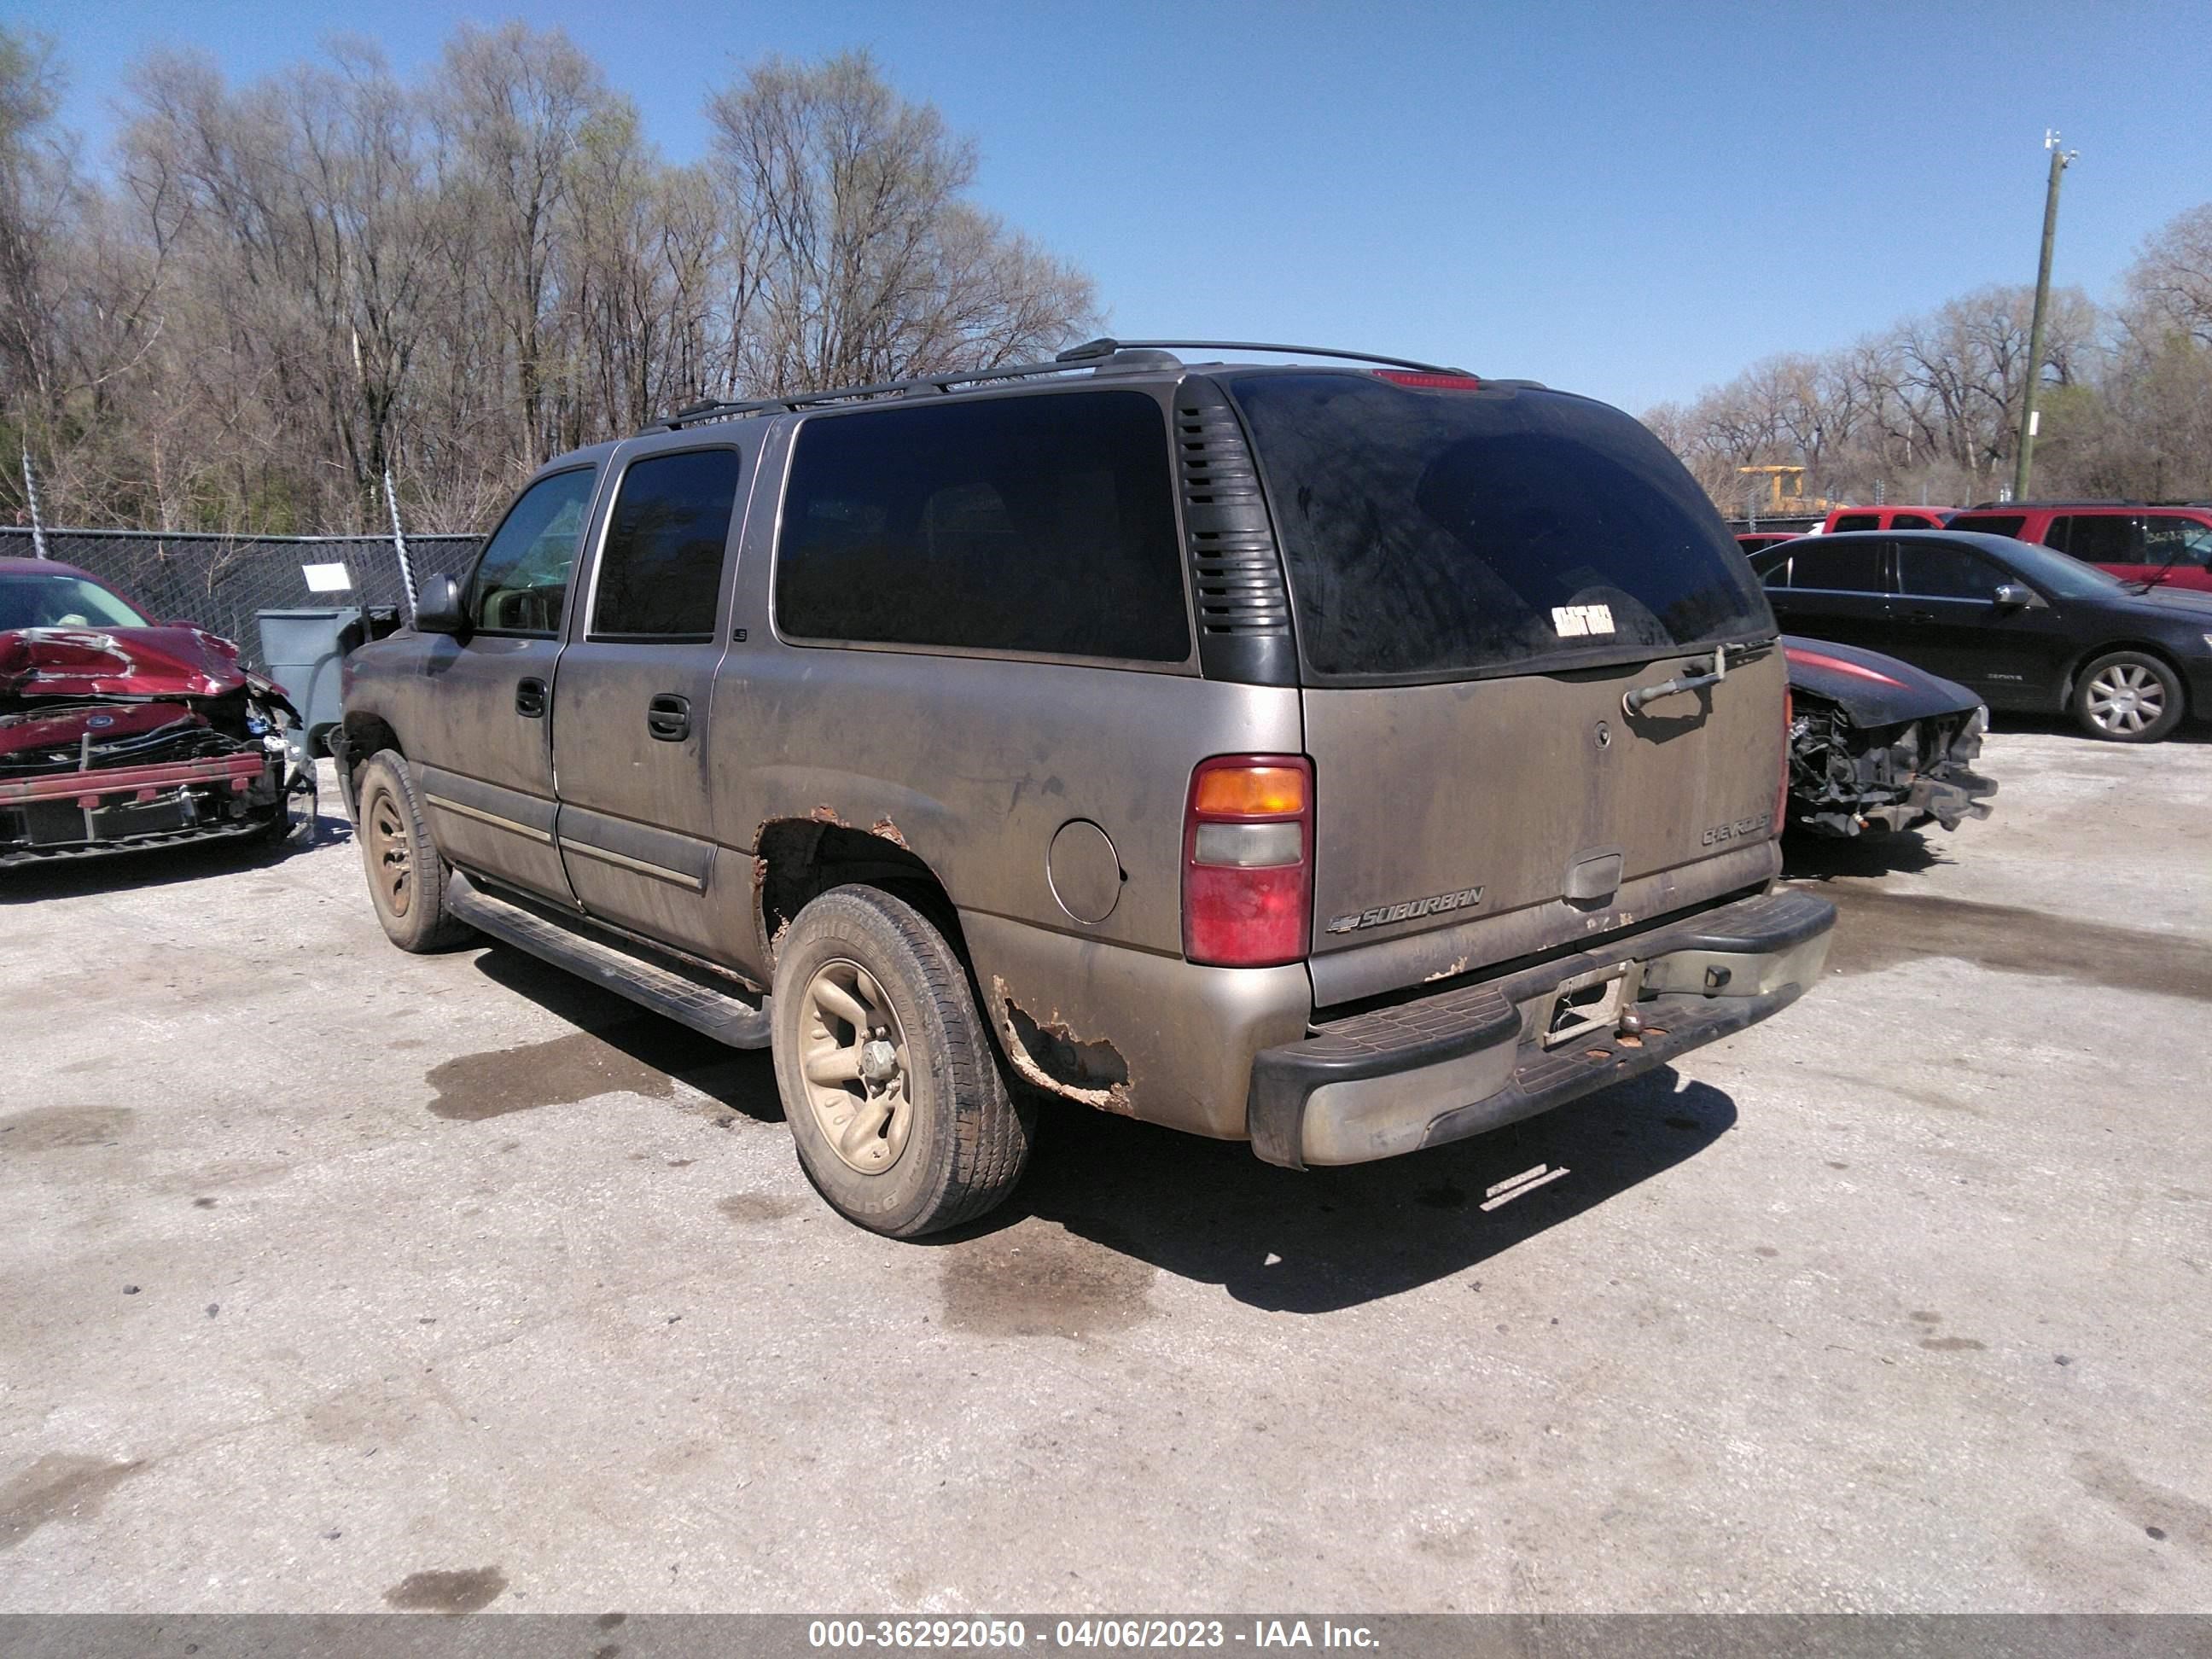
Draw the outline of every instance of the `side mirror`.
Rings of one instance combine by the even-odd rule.
[[[459,586],[453,575],[440,574],[428,576],[419,587],[414,607],[416,630],[428,634],[460,635],[466,630],[467,620]]]
[[[1993,596],[1996,605],[2001,610],[2025,609],[2033,605],[2036,598],[2033,590],[2023,584],[2014,582],[2006,582],[1995,588]]]

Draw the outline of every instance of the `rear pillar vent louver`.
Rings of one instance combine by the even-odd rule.
[[[1271,520],[1253,456],[1236,411],[1217,382],[1192,375],[1177,390],[1173,412],[1178,477],[1197,611],[1201,669],[1208,678],[1262,684],[1296,684],[1290,605]]]

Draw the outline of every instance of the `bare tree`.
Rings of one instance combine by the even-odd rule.
[[[534,465],[559,440],[554,416],[560,368],[553,340],[557,242],[574,164],[592,122],[618,115],[599,69],[560,30],[541,33],[512,21],[494,32],[464,24],[449,43],[432,94],[433,118],[442,139],[443,185],[478,232],[468,263],[477,278],[486,313],[509,353],[513,377],[512,452],[518,467]]]
[[[19,449],[38,451],[57,509],[74,504],[87,481],[100,478],[115,434],[105,418],[119,380],[141,363],[160,334],[152,308],[161,280],[160,252],[121,233],[108,204],[80,173],[75,142],[53,125],[64,81],[49,42],[0,28],[0,419],[9,429],[10,455]],[[0,469],[0,505],[21,500],[21,473],[10,465]]]
[[[1995,477],[2009,461],[2024,384],[2031,294],[2027,289],[1987,288],[1844,349],[1817,356],[1787,355],[1764,361],[1683,407],[1665,410],[1667,436],[1719,504],[1738,512],[1745,497],[1741,465],[1802,465],[1808,493],[1816,497],[1865,498],[1880,487],[1940,497],[1973,499],[1990,493]],[[2100,362],[2100,313],[2077,290],[2057,294],[2047,327],[2045,375],[2062,389],[2077,385]]]
[[[2212,348],[2212,203],[2179,216],[2148,239],[2124,278],[2129,303],[2125,315],[2130,331],[2138,337],[2180,334],[2201,346]]]
[[[847,54],[811,68],[771,58],[709,101],[716,166],[726,184],[737,222],[733,239],[748,247],[759,279],[737,322],[737,371],[748,388],[761,392],[895,378],[933,369],[992,366],[1063,343],[1096,313],[1091,282],[962,200],[977,167],[973,143],[952,137],[935,108],[901,100],[866,54]]]

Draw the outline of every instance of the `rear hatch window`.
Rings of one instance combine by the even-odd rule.
[[[1312,683],[1355,684],[1463,679],[1640,659],[1685,647],[1771,636],[1775,628],[1765,599],[1717,513],[1674,455],[1642,425],[1609,406],[1566,394],[1522,388],[1416,391],[1361,373],[1262,371],[1224,377],[1249,426],[1273,507],[1292,590],[1300,647]]]

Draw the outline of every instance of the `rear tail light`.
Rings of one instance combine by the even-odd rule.
[[[1773,817],[1773,834],[1778,837],[1786,828],[1786,808],[1790,779],[1794,710],[1794,695],[1785,687],[1781,753],[1780,777]]]
[[[1303,960],[1308,950],[1311,903],[1313,770],[1304,757],[1226,756],[1206,759],[1193,771],[1186,811],[1182,907],[1184,952],[1193,963],[1233,967],[1274,966]]]
[[[1377,378],[1403,386],[1418,389],[1480,391],[1483,383],[1476,376],[1428,372],[1384,369],[1374,371]]]

